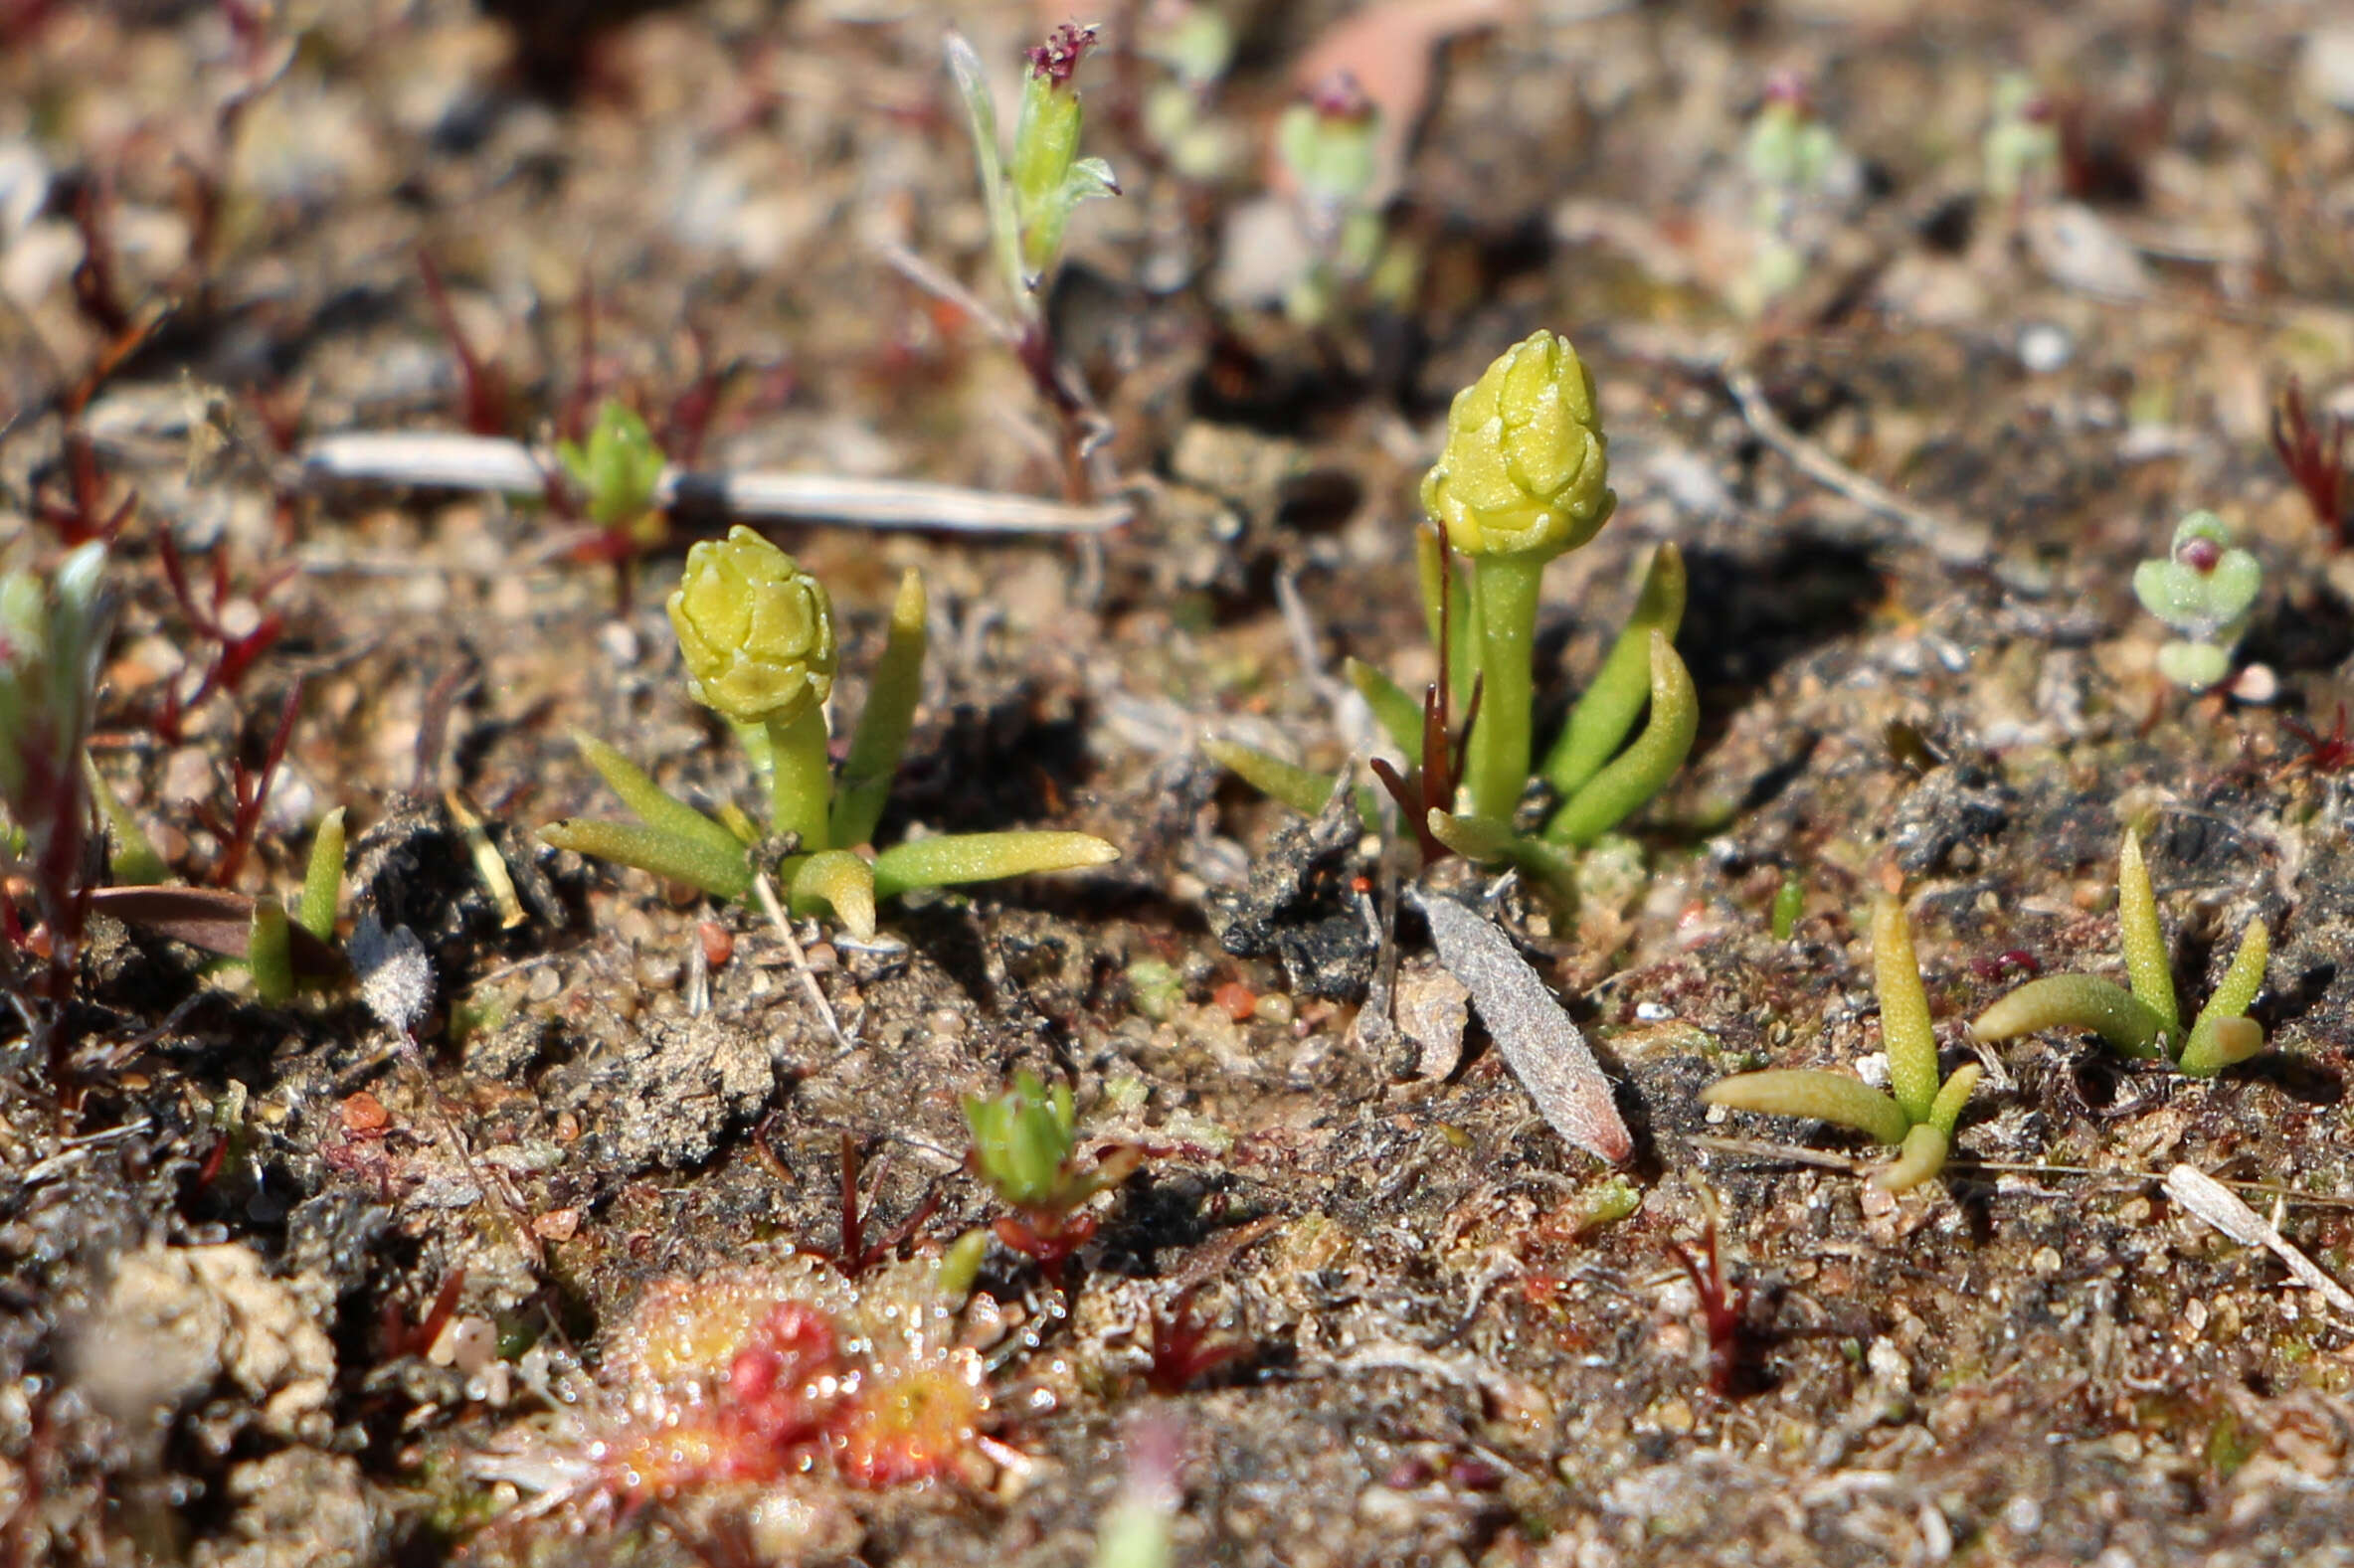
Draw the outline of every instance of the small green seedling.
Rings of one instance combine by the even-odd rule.
[[[1321,325],[1328,319],[1343,290],[1372,275],[1382,259],[1385,233],[1381,215],[1370,199],[1377,172],[1380,112],[1350,75],[1341,73],[1289,106],[1276,124],[1276,151],[1294,184],[1314,259],[1285,297],[1286,314],[1303,328]]]
[[[823,587],[760,534],[739,524],[724,541],[698,541],[667,607],[695,699],[729,719],[770,786],[766,834],[732,806],[717,819],[672,796],[613,748],[588,736],[577,737],[582,753],[639,821],[566,819],[541,829],[545,841],[686,883],[716,897],[743,900],[772,868],[798,914],[826,906],[855,938],[872,936],[877,903],[908,891],[1105,864],[1119,855],[1110,843],[1082,833],[1040,831],[946,835],[901,843],[866,856],[912,729],[926,644],[927,596],[915,572],[903,578],[867,703],[838,776],[828,759],[825,702],[833,686],[837,654],[829,599]]]
[[[1119,194],[1117,179],[1105,159],[1077,157],[1083,119],[1079,95],[1072,85],[1077,68],[1096,41],[1095,29],[1067,23],[1029,53],[1009,162],[999,147],[996,106],[979,58],[963,36],[951,32],[946,47],[951,71],[969,116],[996,255],[1009,293],[1026,324],[1039,319],[1041,289],[1058,261],[1070,214],[1082,201]]]
[[[626,539],[632,547],[643,552],[661,545],[667,531],[664,516],[654,503],[657,484],[667,459],[641,416],[617,399],[605,401],[584,444],[560,439],[556,451],[566,476],[580,493],[588,518],[609,535]]]
[[[1873,950],[1884,1044],[1889,1061],[1891,1090],[1885,1093],[1848,1074],[1817,1070],[1773,1070],[1737,1075],[1715,1083],[1702,1093],[1705,1103],[1752,1112],[1829,1121],[1901,1149],[1898,1159],[1874,1174],[1874,1184],[1894,1193],[1905,1190],[1942,1171],[1957,1120],[1983,1069],[1969,1062],[1939,1083],[1936,1040],[1909,928],[1900,897],[1886,892],[1874,900]]]
[[[2261,920],[2250,925],[2222,980],[2187,1032],[2181,1026],[2168,947],[2159,924],[2155,898],[2138,833],[2129,826],[2120,849],[2118,875],[2120,937],[2130,991],[2096,975],[2065,974],[2029,981],[1992,1004],[1972,1026],[1977,1038],[1992,1042],[2061,1026],[2089,1030],[2131,1058],[2168,1059],[2188,1077],[2210,1078],[2263,1049],[2263,1029],[2245,1013],[2263,987],[2269,950],[2269,931]]]
[[[1417,701],[1371,665],[1352,660],[1348,674],[1412,769],[1403,779],[1379,760],[1373,765],[1420,838],[1426,859],[1456,852],[1481,861],[1515,864],[1559,900],[1573,898],[1575,856],[1659,793],[1688,757],[1698,729],[1697,695],[1689,672],[1672,645],[1687,596],[1682,558],[1672,545],[1656,551],[1629,620],[1535,773],[1558,801],[1535,834],[1515,822],[1533,774],[1534,651],[1540,579],[1548,561],[1589,541],[1615,509],[1592,380],[1568,341],[1541,330],[1501,356],[1451,408],[1446,445],[1420,492],[1430,523],[1418,536],[1426,628],[1441,653],[1442,677]],[[1333,783],[1238,744],[1213,741],[1208,754],[1272,795],[1312,815],[1332,795]],[[1465,713],[1469,737],[1458,744],[1450,716]],[[1648,718],[1631,743],[1626,739],[1648,707]]]
[[[1752,225],[1758,237],[1743,294],[1748,307],[1760,309],[1804,280],[1809,263],[1807,250],[1799,239],[1799,218],[1826,196],[1844,154],[1834,132],[1818,115],[1802,78],[1782,72],[1767,82],[1763,102],[1749,127],[1741,158],[1752,192]]]
[[[1220,178],[1236,164],[1240,150],[1234,129],[1211,112],[1211,101],[1234,57],[1234,28],[1214,4],[1182,4],[1148,6],[1141,25],[1137,52],[1169,72],[1168,78],[1154,84],[1144,97],[1142,117],[1144,131],[1178,177],[1206,182]]]
[[[1025,1069],[1016,1073],[1011,1088],[995,1097],[967,1096],[962,1104],[973,1141],[967,1164],[1014,1212],[995,1224],[998,1239],[1057,1275],[1062,1261],[1094,1234],[1095,1220],[1079,1211],[1095,1195],[1121,1183],[1141,1165],[1145,1151],[1137,1144],[1119,1143],[1100,1150],[1085,1164],[1078,1158],[1075,1109],[1070,1087],[1059,1083],[1049,1092],[1036,1074]]]
[[[2019,204],[2056,186],[2062,149],[2052,101],[2029,75],[2013,71],[2002,76],[1995,84],[1991,119],[1982,141],[1983,187],[1987,197],[2004,204]]]
[[[2188,514],[2176,528],[2167,558],[2144,561],[2135,569],[2133,591],[2144,608],[2178,634],[2160,648],[2157,659],[2159,671],[2174,684],[2195,693],[2219,684],[2229,673],[2233,651],[2245,629],[2262,587],[2262,567],[2250,551],[2234,546],[2230,529],[2213,511],[2199,510]]]

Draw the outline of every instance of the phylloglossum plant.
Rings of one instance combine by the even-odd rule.
[[[2214,512],[2202,509],[2186,515],[2175,530],[2167,557],[2140,562],[2133,577],[2133,592],[2143,607],[2177,634],[2158,649],[2157,668],[2172,683],[2196,694],[2218,684],[2229,674],[2233,652],[2245,629],[2262,587],[2262,566],[2250,552],[2233,544],[2230,528]]]
[[[1873,1183],[1893,1193],[1905,1190],[1937,1174],[1944,1165],[1958,1118],[1983,1069],[1969,1062],[1939,1082],[1936,1040],[1908,923],[1899,894],[1887,891],[1876,898],[1873,910],[1873,952],[1884,1046],[1889,1063],[1890,1091],[1884,1092],[1849,1074],[1818,1070],[1772,1070],[1735,1075],[1711,1085],[1703,1092],[1704,1103],[1737,1110],[1833,1122],[1900,1149],[1899,1158],[1875,1173]]]
[[[2269,954],[2269,931],[2261,919],[2248,927],[2223,978],[2187,1031],[2182,1027],[2168,947],[2159,923],[2155,897],[2138,833],[2128,826],[2120,849],[2118,875],[2120,939],[2130,990],[2093,975],[2066,974],[2031,980],[1993,1003],[1974,1023],[1973,1031],[1980,1040],[1997,1041],[2052,1028],[2072,1027],[2091,1031],[2122,1053],[2135,1058],[2169,1060],[2188,1077],[2210,1078],[2260,1052],[2265,1043],[2262,1026],[2245,1014],[2263,987]]]
[[[1119,852],[1103,839],[1076,832],[1023,831],[934,836],[866,855],[913,726],[926,644],[926,596],[913,571],[903,578],[865,707],[838,776],[828,758],[825,708],[838,662],[830,602],[822,585],[757,531],[738,525],[724,541],[698,541],[667,607],[694,698],[730,721],[770,787],[766,829],[732,806],[715,818],[674,797],[612,747],[586,735],[576,738],[585,757],[638,819],[636,823],[571,818],[541,829],[546,842],[684,882],[718,898],[743,899],[773,870],[797,914],[826,906],[854,937],[872,936],[877,903],[908,891],[1105,864]]]
[[[1515,863],[1557,896],[1569,891],[1575,855],[1659,793],[1688,756],[1698,728],[1697,694],[1673,642],[1686,600],[1683,561],[1672,545],[1655,552],[1630,619],[1549,749],[1533,768],[1536,627],[1541,576],[1549,561],[1591,540],[1615,509],[1592,380],[1568,341],[1542,330],[1503,354],[1451,407],[1445,447],[1421,487],[1429,522],[1417,539],[1426,627],[1440,652],[1442,675],[1418,702],[1372,666],[1352,659],[1348,674],[1413,770],[1407,779],[1377,760],[1374,766],[1417,833],[1427,859],[1455,851],[1480,861]],[[1273,795],[1312,814],[1332,792],[1329,782],[1232,742],[1212,742],[1209,755]],[[1515,820],[1533,775],[1547,784],[1557,803],[1533,833]],[[1463,712],[1469,733],[1458,742],[1451,719]]]

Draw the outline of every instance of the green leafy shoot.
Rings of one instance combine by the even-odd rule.
[[[995,254],[1017,312],[1026,324],[1038,320],[1041,286],[1057,264],[1071,212],[1084,200],[1119,194],[1116,178],[1105,160],[1077,156],[1084,116],[1071,77],[1096,40],[1094,29],[1066,23],[1029,54],[1010,160],[1000,146],[996,105],[980,58],[960,33],[950,32],[945,47],[951,74],[968,114]]]
[[[1139,1145],[1118,1142],[1098,1150],[1094,1158],[1082,1161],[1078,1151],[1074,1101],[1069,1086],[1057,1083],[1050,1092],[1034,1072],[1018,1070],[1010,1087],[996,1096],[966,1096],[962,1106],[973,1140],[967,1164],[1013,1213],[996,1225],[997,1237],[1058,1276],[1060,1263],[1094,1234],[1094,1220],[1078,1212],[1091,1198],[1127,1179],[1141,1164],[1145,1153]]]
[[[1983,1069],[1968,1062],[1940,1082],[1933,1028],[1909,928],[1900,897],[1888,892],[1875,899],[1873,918],[1875,980],[1882,1013],[1883,1044],[1890,1063],[1890,1091],[1885,1093],[1848,1074],[1819,1070],[1775,1070],[1737,1075],[1715,1083],[1702,1093],[1705,1103],[1743,1111],[1832,1122],[1899,1149],[1898,1159],[1874,1173],[1874,1183],[1891,1192],[1904,1191],[1942,1171],[1958,1118]]]
[[[835,659],[830,603],[820,585],[754,530],[738,526],[725,541],[700,541],[690,550],[686,575],[668,603],[694,696],[727,719],[770,787],[766,829],[729,801],[711,815],[677,798],[615,749],[585,734],[575,738],[582,754],[637,820],[565,819],[542,828],[543,839],[562,848],[633,866],[730,901],[750,898],[763,871],[774,871],[792,910],[809,915],[827,909],[858,940],[874,935],[877,903],[911,891],[1104,864],[1118,857],[1112,845],[1090,835],[1065,832],[1012,832],[924,837],[873,853],[870,843],[909,740],[921,694],[928,603],[919,577],[904,576],[868,696],[838,780],[828,756],[824,703],[832,688]]]
[[[608,399],[601,407],[584,444],[559,439],[557,457],[569,481],[580,490],[589,520],[610,533],[625,536],[640,550],[659,544],[666,530],[654,496],[667,460],[642,418],[619,399]]]
[[[2159,925],[2155,897],[2138,832],[2128,826],[2120,849],[2118,879],[2120,936],[2130,990],[2098,976],[2073,973],[2045,977],[2022,984],[1989,1006],[1971,1027],[1979,1039],[1992,1042],[2060,1027],[2090,1031],[2127,1057],[2168,1060],[2189,1077],[2211,1078],[2263,1049],[2263,1027],[2245,1015],[2263,987],[2269,950],[2269,932],[2261,920],[2247,930],[2224,977],[2187,1032],[2181,1026],[2168,947]]]

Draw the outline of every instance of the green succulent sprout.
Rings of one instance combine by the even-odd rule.
[[[724,541],[698,541],[667,607],[694,697],[731,721],[769,784],[769,833],[783,846],[775,852],[741,811],[717,819],[674,797],[616,750],[587,735],[576,738],[584,757],[636,816],[635,823],[570,818],[541,829],[551,844],[646,870],[729,900],[747,898],[771,860],[797,914],[826,908],[860,940],[874,934],[876,904],[910,891],[1104,864],[1118,857],[1114,846],[1088,834],[1044,831],[947,835],[902,842],[869,857],[866,853],[912,729],[926,644],[927,596],[915,572],[903,577],[867,701],[838,778],[829,760],[824,702],[831,691],[838,657],[830,602],[823,587],[761,534],[739,524]]]
[[[568,478],[582,491],[589,519],[604,528],[625,534],[635,544],[648,548],[660,543],[666,530],[653,496],[667,460],[641,416],[618,400],[604,402],[584,445],[563,439],[557,443],[558,458]]]
[[[2154,894],[2138,833],[2128,826],[2120,849],[2118,875],[2120,939],[2130,990],[2093,975],[2063,974],[2030,981],[1991,1004],[1972,1026],[1977,1038],[1990,1042],[2061,1027],[2087,1029],[2130,1058],[2170,1060],[2186,1076],[2208,1079],[2262,1051],[2265,1042],[2262,1026],[2245,1014],[2263,988],[2269,953],[2269,931],[2261,919],[2249,926],[2221,981],[2186,1033],[2181,1024],[2168,947],[2160,926]]]
[[[1983,1072],[1977,1063],[1966,1063],[1940,1082],[1934,1032],[1907,920],[1900,897],[1886,892],[1874,900],[1873,950],[1884,1044],[1890,1067],[1890,1091],[1883,1092],[1850,1075],[1820,1070],[1773,1070],[1736,1075],[1714,1083],[1702,1093],[1706,1104],[1764,1114],[1821,1120],[1849,1128],[1900,1150],[1897,1160],[1874,1173],[1873,1183],[1891,1192],[1902,1192],[1942,1171],[1959,1115]]]
[[[1683,563],[1674,546],[1661,546],[1650,562],[1634,611],[1552,745],[1533,771],[1534,648],[1540,580],[1550,560],[1591,540],[1615,509],[1592,380],[1568,341],[1541,330],[1501,356],[1452,406],[1444,449],[1421,487],[1430,526],[1417,535],[1426,625],[1448,674],[1418,702],[1372,666],[1352,660],[1348,674],[1421,780],[1418,796],[1391,783],[1429,856],[1452,850],[1484,861],[1513,863],[1559,896],[1568,897],[1575,851],[1589,846],[1660,792],[1688,756],[1698,728],[1697,691],[1673,644],[1687,596]],[[1232,742],[1216,742],[1209,754],[1271,794],[1312,813],[1332,794],[1332,783]],[[1522,833],[1514,821],[1534,771],[1559,802],[1536,834]],[[1447,716],[1474,709],[1457,791]]]
[[[2132,589],[2143,607],[2178,634],[2159,649],[2158,669],[2172,683],[2196,694],[2221,682],[2229,672],[2233,651],[2245,629],[2262,587],[2262,567],[2251,552],[2233,545],[2231,529],[2214,512],[2202,509],[2188,514],[2176,528],[2167,558],[2143,561],[2135,570]]]

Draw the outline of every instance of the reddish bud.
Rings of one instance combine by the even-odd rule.
[[[1032,75],[1045,79],[1054,87],[1067,87],[1080,63],[1098,40],[1095,27],[1066,22],[1056,29],[1043,44],[1026,52]]]

